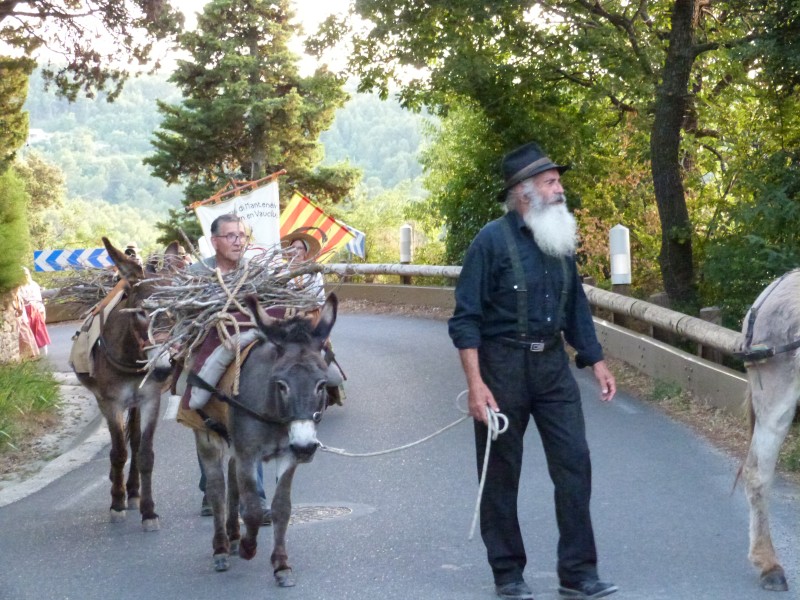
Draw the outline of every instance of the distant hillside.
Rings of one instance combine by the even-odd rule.
[[[423,142],[422,130],[425,117],[405,110],[393,100],[381,101],[376,95],[352,94],[352,99],[337,113],[333,126],[320,137],[325,147],[326,164],[347,160],[364,170],[364,183],[369,191],[376,195],[382,189],[391,189],[405,182],[419,178],[422,174],[422,167],[418,160],[418,153]]]
[[[125,203],[163,213],[180,205],[183,190],[178,186],[168,187],[163,181],[152,177],[141,161],[152,150],[149,141],[160,120],[155,106],[157,98],[176,103],[180,97],[176,90],[162,77],[145,76],[129,81],[120,97],[113,103],[106,102],[104,98],[92,100],[81,98],[72,103],[56,98],[52,91],[45,92],[40,77],[33,75],[25,108],[30,114],[30,135],[27,147],[40,153],[45,159],[61,168],[65,174],[69,197],[88,199],[101,199],[111,204]]]
[[[144,76],[129,81],[120,97],[112,104],[102,98],[90,100],[82,98],[72,104],[57,98],[52,91],[45,92],[40,79],[36,73],[32,78],[26,108],[30,115],[30,135],[27,147],[40,153],[45,159],[61,168],[65,173],[69,197],[104,200],[111,204],[128,204],[161,214],[180,205],[182,190],[151,176],[141,160],[153,151],[149,141],[161,121],[156,106],[156,98],[172,103],[180,103],[180,93],[166,81],[167,74]],[[420,176],[421,168],[416,157],[420,146],[423,117],[402,110],[396,102],[381,102],[376,96],[357,95],[338,112],[334,126],[320,138],[326,149],[326,164],[347,160],[364,171],[364,181],[368,196],[372,196]]]

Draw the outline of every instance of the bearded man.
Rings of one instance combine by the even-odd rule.
[[[468,410],[474,421],[478,471],[480,476],[487,441],[488,411],[501,412],[508,418],[508,429],[492,443],[480,510],[480,526],[498,597],[512,599],[534,599],[533,593],[522,576],[527,560],[517,514],[519,483],[523,451],[523,438],[531,415],[539,431],[553,484],[559,534],[557,570],[561,597],[580,599],[602,598],[617,591],[616,585],[598,580],[596,551],[590,512],[591,466],[578,385],[571,372],[563,342],[564,338],[577,352],[577,367],[590,366],[599,385],[601,401],[611,401],[616,391],[615,380],[605,363],[574,259],[577,224],[568,211],[560,177],[569,167],[554,164],[535,143],[529,143],[505,155],[502,165],[505,187],[498,200],[504,201],[508,213],[483,227],[468,249],[455,292],[456,306],[449,324],[449,334],[459,352],[468,385]]]

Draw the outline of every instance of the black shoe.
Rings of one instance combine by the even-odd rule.
[[[519,581],[498,585],[495,586],[496,593],[498,597],[513,600],[535,600],[532,592],[528,585],[523,581]]]
[[[576,584],[562,582],[559,588],[559,592],[562,597],[577,600],[592,600],[602,598],[610,595],[618,591],[618,587],[611,583],[594,580],[589,580]]]
[[[204,493],[201,504],[200,515],[203,516],[212,516],[213,514],[212,508],[210,506],[207,499],[207,497]]]

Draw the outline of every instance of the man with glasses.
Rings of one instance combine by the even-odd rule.
[[[234,213],[227,213],[216,218],[211,225],[211,244],[215,251],[215,255],[192,265],[188,271],[192,273],[208,273],[208,269],[219,268],[220,272],[224,275],[240,268],[248,242],[247,224]]]
[[[248,227],[245,221],[233,213],[226,213],[216,218],[211,225],[211,244],[215,251],[215,255],[197,262],[188,267],[187,272],[194,274],[206,274],[218,268],[223,276],[241,267],[244,262],[244,256],[249,240]],[[257,470],[257,489],[264,512],[263,525],[271,525],[271,513],[269,509],[263,484],[263,463],[259,462]],[[203,493],[201,508],[201,516],[211,516],[213,513],[206,496],[206,476],[198,456],[201,474],[199,488]],[[206,358],[216,344],[210,343],[202,360]],[[197,371],[202,366],[196,361],[192,368]],[[211,332],[208,337],[212,337],[217,332]],[[185,394],[190,394],[188,389]]]

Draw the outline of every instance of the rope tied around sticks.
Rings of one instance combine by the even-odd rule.
[[[235,398],[239,393],[239,383],[241,371],[241,346],[238,342],[240,338],[240,322],[227,310],[233,303],[242,314],[249,312],[239,302],[236,297],[240,289],[247,278],[248,266],[245,262],[242,275],[237,282],[235,288],[231,291],[224,282],[220,269],[216,267],[215,272],[220,286],[226,295],[227,299],[222,309],[212,316],[221,343],[234,350],[235,356],[234,360],[235,364],[233,387],[232,392]],[[229,332],[226,323],[232,325],[234,332],[233,336]]]

